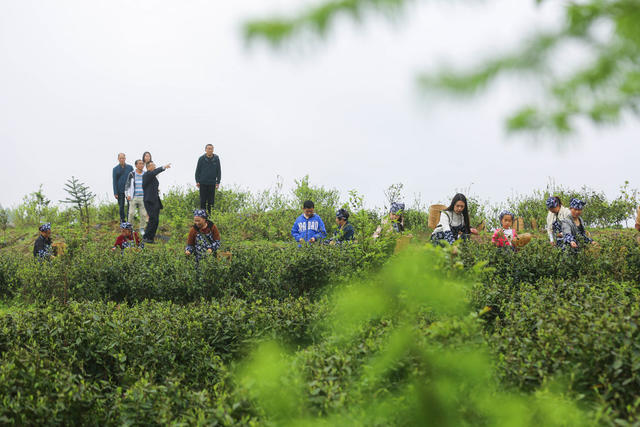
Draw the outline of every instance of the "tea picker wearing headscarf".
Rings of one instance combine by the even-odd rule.
[[[492,237],[492,242],[496,247],[503,248],[509,248],[513,249],[515,240],[518,238],[516,231],[512,228],[515,217],[513,213],[507,210],[503,210],[499,215],[501,227],[496,229]]]
[[[40,234],[34,243],[33,254],[36,259],[41,260],[49,260],[53,254],[51,234],[51,223],[44,223],[39,228],[39,232]]]
[[[570,203],[570,208],[571,216],[561,221],[562,231],[562,238],[563,248],[571,247],[573,250],[577,250],[589,244],[595,243],[587,234],[581,216],[583,210],[586,203],[579,199],[573,198]]]
[[[208,254],[214,254],[220,248],[220,235],[218,229],[208,218],[207,210],[202,209],[198,209],[193,212],[194,218],[194,224],[191,228],[188,237],[185,252],[186,255],[194,254],[197,262]]]
[[[329,244],[333,245],[338,244],[345,242],[354,240],[354,229],[352,225],[348,220],[350,215],[346,209],[339,209],[336,213],[336,223],[338,227],[335,231],[334,236],[329,243]]]
[[[120,226],[121,232],[112,248],[114,251],[119,248],[123,253],[125,249],[132,248],[143,248],[145,243],[142,243],[140,237],[138,233],[133,231],[133,225],[128,222],[122,222]]]
[[[372,238],[378,238],[382,234],[383,230],[386,232],[393,232],[400,233],[404,231],[404,216],[405,204],[400,202],[392,202],[388,216],[382,220],[381,226],[378,226]]]
[[[549,212],[547,218],[547,225],[546,227],[551,245],[555,246],[562,244],[562,221],[571,217],[571,211],[562,205],[560,198],[556,196],[551,196],[546,201],[546,205]]]

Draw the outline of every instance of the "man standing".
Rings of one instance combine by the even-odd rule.
[[[142,183],[144,195],[143,194],[144,205],[148,215],[149,219],[145,232],[143,242],[153,245],[159,221],[159,215],[160,211],[163,207],[159,195],[159,183],[157,177],[158,174],[171,167],[170,163],[157,169],[153,162],[149,162],[146,166],[148,171],[143,175],[143,179]]]
[[[118,160],[119,164],[114,167],[112,173],[114,197],[118,200],[120,220],[121,223],[126,221],[127,218],[124,207],[125,201],[125,186],[128,175],[133,171],[133,167],[125,163],[126,157],[124,153],[118,153]],[[127,213],[129,208],[129,204],[127,201]]]
[[[200,191],[200,208],[207,211],[209,217],[214,206],[215,196],[215,192],[219,186],[221,178],[221,169],[219,157],[214,154],[214,146],[208,143],[205,147],[205,154],[200,157],[197,163],[195,174],[196,185]]]
[[[147,220],[147,213],[144,206],[144,193],[142,185],[143,170],[144,164],[142,160],[136,160],[135,165],[136,169],[129,174],[126,182],[125,191],[127,199],[130,203],[128,221],[128,223],[133,224],[136,210],[137,210],[140,217],[140,234],[142,234],[145,228]]]

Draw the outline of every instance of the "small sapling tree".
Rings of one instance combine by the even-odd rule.
[[[64,190],[70,195],[65,199],[60,202],[71,204],[79,213],[81,222],[89,224],[90,220],[89,213],[89,207],[96,195],[90,191],[88,186],[81,182],[73,176],[66,182]]]

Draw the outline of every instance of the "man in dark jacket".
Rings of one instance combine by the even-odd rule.
[[[214,146],[208,143],[205,148],[205,154],[198,159],[195,175],[196,186],[200,189],[200,208],[207,211],[209,217],[214,206],[215,196],[215,192],[219,186],[221,178],[221,169],[219,157],[214,154]]]
[[[158,174],[171,167],[170,163],[158,169],[152,161],[147,164],[147,171],[143,176],[144,205],[149,218],[145,232],[143,242],[153,245],[159,221],[159,215],[160,211],[163,207],[159,196],[159,183],[157,177]]]
[[[114,196],[118,201],[119,208],[120,222],[125,222],[128,216],[129,204],[125,196],[125,187],[128,175],[133,171],[133,166],[126,164],[126,157],[124,153],[118,153],[118,160],[119,164],[114,167],[112,174]],[[127,209],[125,213],[124,203],[127,202]]]

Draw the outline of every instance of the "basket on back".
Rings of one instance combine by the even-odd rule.
[[[447,206],[439,204],[434,204],[429,207],[429,213],[428,224],[429,228],[434,229],[436,228],[440,221],[441,212],[447,208]]]
[[[519,248],[523,247],[529,243],[532,239],[532,234],[528,233],[523,233],[518,236],[518,237],[514,242],[515,246]]]

